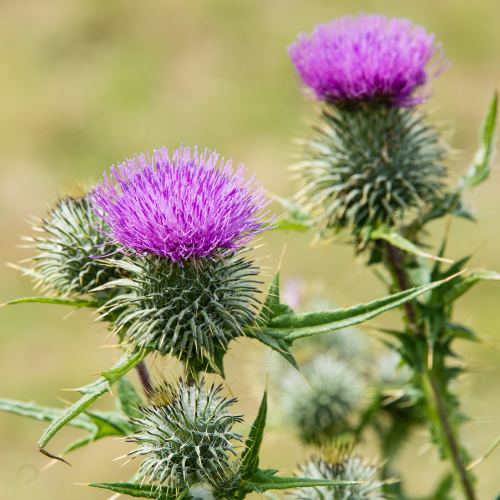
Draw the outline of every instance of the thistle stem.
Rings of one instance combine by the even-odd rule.
[[[142,360],[137,364],[136,368],[139,376],[140,381],[145,392],[147,393],[151,392],[152,388],[150,377],[148,369],[144,360]]]
[[[439,422],[446,441],[447,447],[456,471],[459,477],[467,499],[470,500],[475,500],[475,493],[471,482],[466,470],[457,440],[454,434],[452,426],[448,418],[445,405],[442,397],[440,389],[432,373],[425,369],[423,374],[424,382],[427,386],[427,391],[431,393],[427,398],[433,400],[436,416]]]
[[[443,432],[446,446],[465,493],[467,500],[475,500],[475,494],[469,477],[467,473],[458,442],[448,417],[446,409],[440,389],[431,371],[426,367],[427,363],[424,359],[423,379],[426,386],[428,403]],[[403,255],[401,251],[389,243],[386,243],[387,264],[393,275],[400,291],[409,290],[409,286],[404,266]],[[417,335],[425,336],[424,332],[417,326],[417,314],[413,303],[407,302],[405,305],[406,314],[411,328]]]

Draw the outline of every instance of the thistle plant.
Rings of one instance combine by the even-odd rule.
[[[413,25],[409,20],[362,14],[356,18],[348,16],[327,24],[319,24],[310,35],[302,34],[289,48],[289,54],[309,97],[319,101],[320,121],[309,138],[301,142],[301,160],[296,167],[303,182],[293,200],[282,202],[291,214],[284,227],[314,229],[317,240],[331,240],[332,236],[351,237],[357,252],[368,250],[367,266],[383,265],[376,273],[393,294],[437,279],[450,278],[450,283],[421,299],[406,303],[403,310],[403,327],[398,329],[381,329],[385,344],[398,353],[410,374],[407,380],[392,378],[393,396],[387,395],[388,386],[383,381],[362,421],[375,427],[380,436],[382,453],[390,460],[397,456],[398,450],[415,425],[428,424],[442,458],[451,461],[454,473],[444,478],[440,497],[449,495],[455,480],[469,500],[475,499],[474,477],[467,465],[471,459],[459,436],[460,424],[467,420],[450,385],[465,369],[450,362],[455,356],[453,341],[458,337],[477,342],[476,334],[452,320],[453,302],[479,281],[500,279],[499,273],[482,270],[459,276],[453,275],[464,270],[468,257],[455,263],[444,257],[448,236],[449,222],[436,257],[424,249],[427,223],[440,218],[454,216],[473,219],[463,200],[463,194],[488,178],[495,151],[495,129],[498,97],[496,93],[485,117],[480,134],[480,147],[468,171],[462,175],[457,187],[447,187],[445,165],[448,148],[437,128],[429,122],[423,109],[431,80],[447,67],[441,47],[423,28]],[[405,498],[402,488],[384,488],[394,496]],[[390,415],[389,424],[381,426],[379,418],[384,412]]]
[[[480,149],[456,187],[450,187],[445,166],[449,148],[422,108],[429,93],[429,82],[447,67],[440,45],[422,28],[406,20],[362,15],[319,25],[311,35],[301,35],[288,49],[308,97],[319,102],[320,119],[310,138],[303,141],[298,169],[302,184],[293,200],[282,200],[290,219],[270,215],[266,193],[261,183],[213,152],[182,147],[170,155],[165,147],[120,163],[86,194],[63,197],[37,226],[47,234],[30,240],[37,253],[30,271],[52,296],[17,299],[2,305],[36,301],[95,309],[117,339],[121,358],[95,381],[77,389],[82,398],[65,409],[0,398],[2,411],[51,422],[38,442],[40,453],[63,462],[68,453],[107,436],[121,437],[135,446],[128,456],[138,459],[138,473],[122,482],[90,483],[95,487],[134,497],[162,500],[205,499],[243,500],[248,494],[287,489],[294,498],[372,500],[388,498],[409,499],[402,486],[389,481],[397,472],[397,457],[403,443],[417,425],[430,427],[433,442],[453,467],[430,498],[449,499],[456,484],[468,500],[475,500],[474,464],[460,438],[460,425],[466,418],[451,384],[464,369],[450,363],[456,337],[477,341],[475,334],[452,319],[454,301],[479,281],[500,279],[500,274],[484,270],[465,273],[467,257],[455,263],[445,257],[448,229],[435,256],[428,252],[426,223],[450,215],[472,218],[462,198],[465,192],[488,178],[494,153],[497,100],[496,93],[481,128]],[[258,298],[263,278],[252,243],[254,237],[276,229],[313,229],[317,240],[329,241],[333,236],[348,237],[388,288],[388,296],[340,310],[317,300],[305,313],[280,302],[280,272],[275,273],[261,302]],[[323,446],[330,442],[331,451],[302,465],[294,478],[277,475],[277,469],[260,469],[260,453],[267,417],[267,391],[246,439],[237,432],[244,416],[232,411],[238,399],[222,397],[222,385],[205,386],[206,373],[224,377],[224,358],[233,340],[244,336],[258,341],[281,355],[276,387],[281,405],[302,441]],[[398,307],[402,313],[402,326],[378,331],[392,354],[367,355],[366,342],[353,327]],[[180,382],[152,384],[145,361],[154,364],[167,355],[180,360]],[[362,442],[368,430],[378,436],[383,465],[374,465],[336,439]],[[57,455],[45,449],[55,434],[68,424],[88,432]],[[115,385],[115,410],[100,412],[89,407]],[[126,375],[137,366],[144,398]]]

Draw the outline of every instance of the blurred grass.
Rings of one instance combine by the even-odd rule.
[[[475,148],[478,125],[490,98],[500,69],[499,0],[384,1],[270,0],[193,0],[189,1],[75,0],[2,0],[0,8],[0,262],[15,262],[30,255],[17,247],[19,234],[29,234],[28,214],[42,214],[54,188],[80,179],[99,178],[115,161],[164,145],[171,150],[183,144],[213,149],[256,172],[270,191],[288,196],[294,188],[286,168],[294,160],[290,138],[308,133],[304,121],[315,117],[310,105],[300,95],[285,48],[300,30],[310,31],[315,23],[348,13],[377,12],[409,17],[436,34],[453,64],[435,83],[429,107],[435,120],[454,126],[453,147],[461,151],[451,169],[454,179],[465,167]],[[94,324],[86,311],[80,311],[63,321],[65,308],[22,305],[0,310],[0,370],[1,396],[59,405],[54,396],[72,399],[71,393],[60,393],[59,388],[80,386],[87,382],[85,375],[109,367],[115,353],[96,347],[109,343],[101,326]],[[37,452],[36,442],[45,424],[0,414],[0,496],[5,499],[108,498],[108,493],[75,486],[71,482],[119,480],[134,472],[134,463],[122,469],[112,459],[123,454],[127,445],[118,441],[100,442],[69,457],[74,469],[58,464],[44,472],[39,472],[48,460]],[[498,328],[499,285],[481,284],[459,303],[456,316],[488,339],[487,345],[460,350],[475,369],[460,385],[468,413],[475,417],[464,429],[474,455],[481,454],[500,431]],[[384,295],[384,289],[357,263],[349,247],[334,245],[326,249],[308,249],[310,235],[265,235],[260,255],[271,255],[264,264],[275,268],[285,242],[289,244],[283,266],[283,276],[299,275],[322,282],[341,306]],[[495,171],[489,181],[474,192],[471,202],[477,209],[478,225],[454,221],[449,256],[454,259],[473,252],[472,265],[500,270],[499,179]],[[266,379],[256,366],[257,346],[243,341],[229,358],[228,381],[251,423]],[[418,457],[416,450],[426,442],[426,436],[416,436],[405,452],[404,475],[412,494],[429,492],[437,476],[437,457],[431,450]],[[296,442],[270,432],[264,444],[263,464],[292,469],[304,453]],[[500,492],[500,450],[478,468],[480,498],[492,498]],[[0,302],[31,293],[29,280],[10,268],[0,266]],[[68,442],[74,431],[63,431],[49,449],[57,452]],[[387,316],[379,321],[396,322],[397,315]],[[437,223],[432,232],[438,237],[442,227]],[[110,406],[110,397],[101,404]]]

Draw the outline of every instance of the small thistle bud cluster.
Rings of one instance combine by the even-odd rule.
[[[329,457],[325,459],[314,457],[305,465],[299,466],[300,471],[297,476],[315,479],[321,479],[355,481],[359,481],[359,484],[316,488],[304,488],[293,490],[289,496],[302,500],[386,500],[382,488],[384,483],[376,478],[381,467],[365,460],[353,451],[342,447],[336,452],[327,453]]]
[[[230,340],[243,335],[243,327],[253,322],[259,300],[254,296],[261,291],[254,285],[261,282],[252,278],[259,273],[259,268],[242,255],[249,249],[244,249],[215,260],[206,258],[197,259],[195,263],[188,262],[182,266],[169,260],[151,256],[135,261],[136,273],[124,282],[135,294],[128,296],[122,295],[110,301],[109,305],[118,304],[108,310],[110,314],[117,308],[123,308],[115,323],[117,331],[125,327],[125,341],[140,347],[147,347],[162,355],[170,353],[191,364],[204,363],[204,370],[211,365],[207,362],[217,356],[217,349],[225,351]]]
[[[351,430],[357,413],[364,403],[365,384],[361,376],[352,368],[344,362],[329,355],[323,354],[314,357],[302,366],[302,374],[290,367],[283,376],[280,386],[282,410],[287,419],[297,430],[300,436],[305,442],[319,444]]]
[[[446,170],[443,164],[447,149],[438,131],[426,122],[423,114],[416,112],[415,106],[424,102],[429,81],[446,68],[441,48],[425,30],[405,19],[389,19],[382,16],[361,14],[357,19],[347,16],[327,24],[319,24],[311,35],[302,34],[289,48],[289,54],[310,97],[324,101],[321,110],[321,124],[315,127],[315,135],[303,142],[302,160],[296,167],[303,186],[295,200],[309,211],[320,237],[329,237],[340,231],[353,235],[360,242],[368,240],[371,230],[381,225],[392,226],[438,199],[443,189]]]
[[[107,238],[103,233],[109,230],[107,225],[92,209],[90,203],[84,194],[77,197],[64,197],[59,199],[55,207],[51,209],[47,216],[35,225],[34,229],[41,232],[45,232],[48,236],[40,236],[30,239],[32,247],[41,252],[33,258],[33,270],[35,275],[39,277],[40,283],[48,289],[62,296],[83,295],[91,293],[93,289],[119,277],[119,269],[110,263],[94,257],[102,257],[114,251],[116,247],[111,244],[106,246]],[[112,261],[120,259],[122,254],[112,255]]]
[[[198,483],[207,483],[220,487],[232,484],[237,476],[238,460],[235,445],[242,442],[242,436],[232,430],[234,424],[242,421],[242,415],[232,414],[228,410],[237,400],[220,397],[222,386],[205,388],[203,379],[200,383],[186,381],[181,379],[177,385],[172,385],[164,381],[148,393],[148,406],[139,406],[141,417],[132,419],[132,423],[141,429],[126,440],[139,446],[129,454],[132,458],[143,457],[139,475],[149,481],[175,488],[188,487]]]

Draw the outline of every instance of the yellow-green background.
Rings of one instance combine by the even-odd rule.
[[[98,178],[113,162],[162,145],[172,150],[181,144],[213,149],[256,172],[269,191],[288,196],[294,189],[287,170],[295,150],[289,139],[307,133],[306,121],[314,117],[311,107],[299,93],[285,49],[296,33],[345,13],[376,12],[409,17],[437,35],[453,64],[435,83],[429,106],[433,119],[454,130],[453,147],[459,150],[451,169],[453,179],[465,168],[475,148],[478,127],[500,72],[500,5],[498,0],[393,0],[389,1],[275,0],[2,0],[0,8],[0,302],[32,294],[29,279],[2,264],[29,257],[29,251],[16,248],[21,234],[29,234],[28,215],[44,213],[45,201],[56,186],[91,177]],[[58,306],[22,305],[0,310],[0,396],[62,406],[55,397],[75,398],[59,389],[84,385],[93,379],[85,375],[109,367],[117,353],[97,346],[114,342],[106,338],[106,332],[82,310],[63,320],[68,311]],[[107,499],[109,493],[71,484],[122,479],[134,471],[134,464],[121,468],[111,460],[125,453],[128,445],[116,440],[101,441],[70,456],[73,468],[59,464],[41,472],[48,460],[37,452],[36,442],[46,424],[0,414],[0,499]],[[487,340],[483,347],[460,347],[472,370],[457,387],[472,418],[463,431],[474,457],[480,455],[500,432],[500,373],[497,335],[500,324],[500,284],[481,284],[458,303],[457,316]],[[327,249],[308,249],[310,235],[265,234],[259,255],[269,256],[264,265],[275,268],[285,242],[289,242],[282,269],[284,278],[301,275],[309,282],[321,283],[342,307],[381,296],[386,292],[356,260],[348,246],[333,245]],[[480,225],[454,221],[449,257],[453,259],[473,252],[472,265],[500,270],[500,224],[499,176],[495,170],[487,184],[478,188],[471,197]],[[228,357],[228,382],[241,400],[240,409],[251,423],[266,379],[255,365],[260,353],[255,343],[241,342]],[[435,451],[425,449],[426,435],[416,435],[406,446],[402,466],[410,493],[421,494],[430,491],[440,469]],[[292,469],[306,452],[292,439],[272,430],[266,435],[262,465]],[[500,449],[478,468],[480,499],[491,499],[500,493]],[[69,440],[80,435],[78,431],[64,430],[48,447],[57,453]],[[379,318],[378,325],[397,321],[397,314]],[[433,232],[438,235],[442,227],[437,223]],[[108,395],[103,407],[111,404]]]

